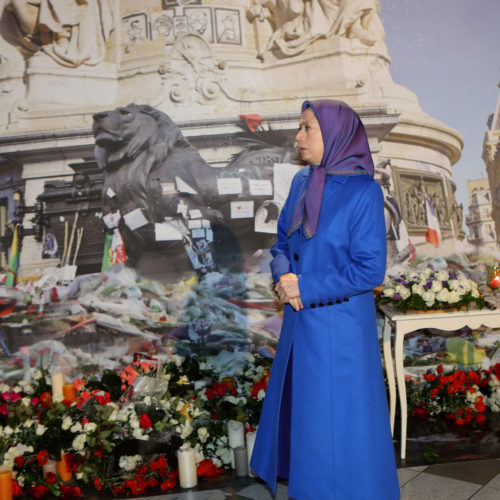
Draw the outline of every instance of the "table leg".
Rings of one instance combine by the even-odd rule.
[[[407,416],[407,403],[404,367],[403,360],[404,362],[404,352],[403,348],[404,340],[404,334],[400,334],[398,330],[398,326],[396,324],[395,354],[396,378],[398,387],[400,407],[401,417],[401,452],[400,456],[403,461],[406,455]]]
[[[396,390],[394,374],[394,369],[391,344],[391,334],[392,330],[390,322],[386,317],[384,321],[383,338],[383,350],[384,362],[386,373],[389,390],[389,400],[390,416],[391,434],[394,435],[394,428],[396,404]]]

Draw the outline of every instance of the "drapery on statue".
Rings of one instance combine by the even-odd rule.
[[[105,43],[115,26],[115,16],[113,12],[113,0],[7,0],[6,7],[12,12],[17,30],[17,40],[28,53],[44,52],[61,65],[74,68],[83,65],[96,65],[104,59],[106,52]]]
[[[267,19],[272,26],[273,32],[266,45],[267,52],[276,48],[285,55],[291,56],[301,53],[312,43],[319,38],[340,37],[360,40],[364,45],[371,46],[385,39],[385,32],[382,24],[378,16],[380,5],[378,0],[256,0],[256,4],[247,11],[247,18],[251,21],[263,21]]]

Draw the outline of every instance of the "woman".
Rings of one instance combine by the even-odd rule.
[[[289,479],[289,496],[301,500],[396,500],[400,497],[376,325],[373,289],[383,281],[386,258],[386,237],[382,190],[373,178],[374,169],[364,128],[357,114],[343,102],[324,100],[304,103],[297,138],[300,154],[309,165],[296,175],[279,219],[277,240],[271,250],[274,258],[271,264],[276,293],[285,306],[282,329],[264,403],[250,466],[275,492],[277,476]]]

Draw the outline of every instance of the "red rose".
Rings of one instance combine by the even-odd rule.
[[[25,461],[24,457],[22,456],[17,456],[19,457],[15,457],[14,461],[15,461],[17,467],[20,468],[22,467]]]
[[[466,422],[467,421],[463,418],[458,418],[455,420],[455,424],[458,425],[464,425]]]
[[[209,459],[200,462],[196,473],[200,476],[210,477],[214,477],[226,471],[224,469],[216,467],[213,462]]]
[[[439,391],[440,390],[436,388],[432,388],[434,389],[431,389],[430,394],[431,398],[433,398],[433,399],[438,395]]]
[[[81,491],[80,487],[76,486],[73,486],[72,488],[72,492],[74,497],[78,497],[81,496],[82,491]]]
[[[216,395],[215,391],[212,389],[208,389],[204,392],[209,401],[210,400],[214,399]]]
[[[485,411],[486,407],[483,401],[483,397],[481,396],[480,396],[474,405],[477,412],[482,413]]]
[[[175,481],[168,479],[161,483],[160,487],[162,490],[166,490],[174,488],[176,484]]]
[[[153,477],[150,477],[148,483],[150,487],[154,487],[158,485],[159,481]]]
[[[50,406],[50,405],[52,401],[52,394],[49,392],[43,392],[40,396],[40,400],[42,407],[45,407],[43,408]]]
[[[141,427],[144,429],[150,428],[154,425],[153,424],[148,414],[146,413],[142,415],[141,415],[139,420],[140,422]]]
[[[485,422],[485,418],[484,414],[480,414],[475,417],[475,421],[477,424],[481,424]]]
[[[47,472],[45,476],[45,482],[49,484],[55,484],[57,480],[57,476],[52,472]]]
[[[46,450],[42,450],[38,452],[36,458],[39,465],[42,466],[46,464],[48,460],[49,456],[48,452]]]
[[[101,491],[103,487],[102,483],[100,478],[96,477],[94,477],[93,483],[94,487],[97,491]]]
[[[420,407],[418,407],[414,409],[412,413],[412,416],[419,418],[426,418],[429,416],[429,412],[426,408]]]
[[[12,492],[14,497],[16,497],[22,494],[22,488],[19,484],[16,479],[12,479]]]
[[[429,382],[434,382],[436,380],[436,376],[432,373],[425,373],[423,376],[424,379]]]
[[[437,373],[440,374],[443,372],[443,367],[442,365],[438,365],[437,369]]]

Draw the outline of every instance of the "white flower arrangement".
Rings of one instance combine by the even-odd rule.
[[[384,283],[384,287],[378,299],[379,304],[391,303],[399,309],[405,312],[409,309],[424,310],[451,309],[464,307],[468,308],[472,303],[482,310],[484,306],[484,299],[476,283],[459,271],[449,270],[441,270],[437,271],[427,268],[421,272],[410,271],[388,280]]]

